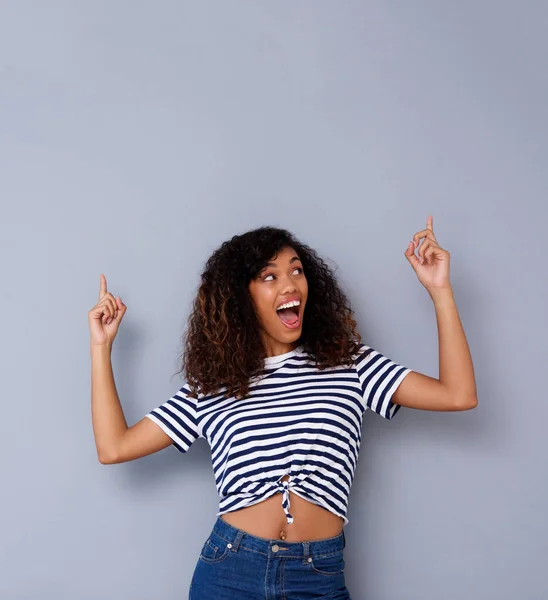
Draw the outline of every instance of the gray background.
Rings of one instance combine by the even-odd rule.
[[[223,240],[264,223],[288,227],[330,261],[352,302],[364,341],[405,365],[432,376],[438,376],[436,319],[431,300],[402,253],[431,212],[438,241],[451,252],[451,280],[474,359],[479,395],[478,409],[460,414],[402,409],[392,423],[367,413],[361,456],[350,500],[346,558],[348,586],[355,600],[539,600],[548,596],[546,337],[547,130],[547,2],[354,1],[18,2],[0,4],[0,142],[2,370],[0,557],[0,598],[9,600],[184,599],[201,546],[213,523],[218,504],[207,444],[201,439],[185,457],[172,448],[131,463],[103,466],[98,462],[91,427],[88,311],[97,301],[100,272],[129,308],[112,351],[117,388],[130,426],[183,385],[176,373],[181,338],[204,261]]]

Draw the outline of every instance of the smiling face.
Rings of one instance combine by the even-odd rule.
[[[288,352],[296,347],[302,332],[302,325],[304,310],[308,294],[308,284],[303,270],[303,266],[295,250],[285,246],[249,284],[249,289],[252,301],[260,326],[260,333],[268,356],[274,356]],[[278,307],[294,300],[300,303],[289,309],[277,311]]]

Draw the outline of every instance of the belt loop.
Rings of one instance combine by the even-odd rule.
[[[236,552],[238,549],[241,541],[245,533],[243,530],[239,530],[236,534],[236,535],[232,543],[232,550]]]
[[[309,542],[305,541],[303,543],[302,541],[303,549],[303,564],[306,564],[308,561],[309,556],[310,552],[309,546]]]
[[[346,538],[344,530],[344,527],[342,531],[343,537],[343,549],[346,548]]]

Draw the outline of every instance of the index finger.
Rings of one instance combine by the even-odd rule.
[[[100,274],[100,284],[99,301],[107,292],[107,285],[106,278],[104,274]]]

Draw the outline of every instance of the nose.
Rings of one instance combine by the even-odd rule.
[[[283,287],[281,292],[280,293],[280,297],[283,298],[293,295],[297,292],[297,288],[294,286],[288,286],[284,288]]]

